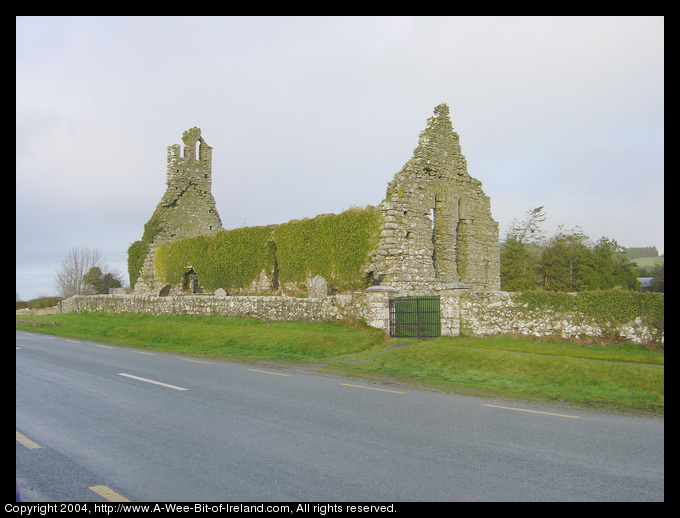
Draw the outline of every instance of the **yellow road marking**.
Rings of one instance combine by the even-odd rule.
[[[182,360],[192,362],[207,364],[211,365],[214,363],[210,362],[202,361],[198,360],[182,358]]]
[[[279,373],[268,371],[259,370],[253,369],[247,369],[250,371],[270,374],[282,376],[292,376],[289,374]]]
[[[41,448],[41,446],[32,441],[17,431],[16,434],[16,440],[29,449],[37,449]]]
[[[360,388],[379,391],[395,393],[400,394],[405,394],[405,392],[384,389],[369,387],[350,384],[344,384],[344,383],[341,385],[352,387]]]
[[[67,340],[68,342],[75,343],[82,343],[82,342],[74,340],[68,339]]]
[[[116,502],[130,502],[130,500],[124,497],[106,486],[102,485],[94,486],[88,488],[93,491],[109,501]]]
[[[153,355],[157,354],[155,353],[153,353],[141,351],[132,351],[132,352],[140,354]]]
[[[93,344],[94,346],[102,348],[113,349],[113,347],[97,344]]]
[[[487,404],[483,404],[482,406],[512,410],[548,415],[570,418],[576,419],[580,416],[569,415],[554,413],[539,411],[524,409],[511,407],[507,407]]]

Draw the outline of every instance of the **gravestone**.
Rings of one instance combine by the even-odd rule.
[[[328,291],[328,287],[326,279],[318,275],[311,281],[308,296],[311,298],[323,298],[327,297]]]

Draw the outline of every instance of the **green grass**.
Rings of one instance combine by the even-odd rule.
[[[643,267],[654,268],[658,264],[664,264],[664,257],[639,257],[631,261],[637,263],[637,266],[642,268]]]
[[[362,351],[382,340],[382,332],[374,329],[355,330],[341,324],[327,323],[283,322],[270,323],[248,318],[184,316],[158,316],[135,314],[86,313],[43,316],[32,316],[31,321],[56,322],[57,326],[26,327],[17,324],[17,328],[48,334],[78,338],[117,345],[192,356],[241,360],[260,360],[264,359],[297,360],[324,358]]]
[[[89,313],[29,317],[34,321],[57,322],[56,326],[27,327],[18,323],[16,329],[191,356],[240,361],[269,361],[324,364],[323,372],[369,378],[390,383],[402,383],[488,397],[504,397],[534,402],[550,402],[588,408],[660,416],[664,416],[664,353],[643,348],[630,343],[606,346],[577,344],[569,342],[540,342],[514,337],[476,338],[464,337],[442,337],[430,340],[386,339],[381,331],[364,326],[350,326],[340,323],[264,322],[246,318]]]

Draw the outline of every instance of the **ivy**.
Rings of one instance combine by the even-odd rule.
[[[213,236],[201,236],[160,244],[157,249],[154,265],[160,281],[180,286],[183,282],[187,266],[191,266],[197,274],[201,286],[208,291],[213,291],[218,288],[229,289],[244,287],[259,278],[260,272],[264,269],[270,276],[275,268],[275,259],[273,249],[270,244],[271,227],[253,227],[222,231]]]
[[[529,310],[536,310],[551,309],[557,312],[577,312],[592,318],[598,322],[620,324],[629,322],[640,316],[645,324],[660,331],[664,331],[664,293],[637,292],[617,289],[612,290],[572,293],[540,291],[531,291],[516,293],[513,296],[518,303],[526,305]]]
[[[162,230],[163,226],[160,214],[161,212],[161,203],[156,208],[152,216],[148,222],[144,226],[144,232],[142,237],[142,241],[149,244],[153,242],[157,234]]]
[[[143,264],[148,252],[148,243],[141,241],[133,242],[128,249],[128,271],[130,284],[130,288],[133,289],[139,276]]]
[[[309,219],[292,221],[274,228],[273,237],[277,247],[277,256],[279,271],[279,282],[284,283],[289,282],[300,283],[316,275],[326,278],[333,288],[341,291],[360,290],[367,287],[368,279],[363,270],[369,254],[377,245],[380,223],[380,214],[374,207],[370,206],[365,209],[350,209],[338,215],[328,214]]]
[[[262,271],[280,283],[302,283],[318,274],[327,279],[332,288],[342,291],[361,290],[368,286],[368,279],[363,270],[370,252],[377,246],[381,217],[379,211],[374,207],[370,206],[364,209],[352,208],[338,215],[328,214],[309,219],[295,220],[279,225],[242,228],[222,231],[213,236],[201,236],[160,244],[156,250],[155,267],[160,281],[181,286],[189,264],[194,270],[204,290],[247,288],[253,281],[258,280]]]

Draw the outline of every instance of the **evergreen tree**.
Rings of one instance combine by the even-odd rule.
[[[571,292],[593,290],[605,290],[617,287],[633,290],[639,290],[640,286],[632,263],[621,254],[623,250],[616,241],[603,237],[592,247],[588,237],[580,229],[568,231],[564,231],[560,228],[553,238],[548,241],[541,258],[541,269],[543,276],[545,289]]]
[[[545,220],[545,213],[542,206],[527,211],[523,220],[519,221],[515,219],[511,224],[500,252],[501,284],[502,289],[508,291],[524,291],[536,289],[540,286],[540,275],[538,269],[539,260],[541,251],[540,243],[545,235],[540,226]]]
[[[652,291],[664,293],[664,264],[662,263],[656,266],[654,270],[653,277],[651,284]]]
[[[536,289],[540,286],[540,276],[537,270],[538,260],[540,256],[540,248],[536,245],[530,245],[519,240],[515,236],[511,236],[506,239],[501,249],[500,256],[501,266],[500,268],[502,289],[506,291],[524,291]]]
[[[110,288],[117,288],[121,287],[121,282],[111,273],[103,274],[102,270],[98,267],[92,267],[83,277],[83,282],[87,287],[89,292],[93,294],[108,294]]]
[[[572,292],[584,290],[593,281],[593,263],[590,250],[588,246],[588,237],[579,229],[564,232],[560,226],[557,232],[548,242],[543,252],[540,265],[544,286],[547,290]]]

